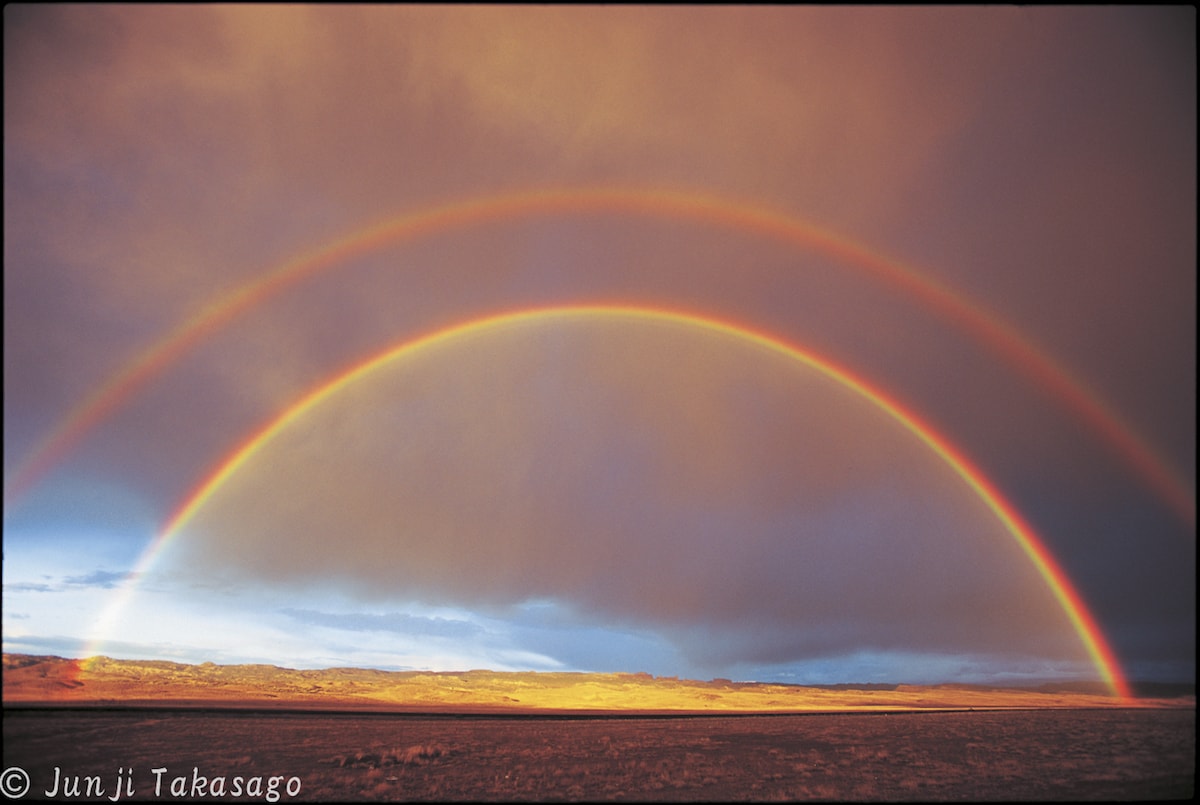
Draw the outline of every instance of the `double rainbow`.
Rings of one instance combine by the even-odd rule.
[[[694,221],[765,237],[829,256],[906,294],[992,349],[995,353],[1051,393],[1102,437],[1190,527],[1195,525],[1195,499],[1186,481],[1089,389],[1004,323],[969,301],[895,261],[789,215],[757,205],[696,193],[625,187],[542,189],[470,199],[391,218],[288,262],[206,306],[133,359],[67,414],[12,472],[6,485],[5,500],[9,504],[27,492],[96,426],[123,406],[135,393],[221,327],[305,279],[349,263],[355,258],[405,241],[459,228],[536,216],[614,213]]]

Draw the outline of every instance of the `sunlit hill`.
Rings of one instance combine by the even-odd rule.
[[[810,686],[736,682],[725,679],[698,681],[636,673],[502,672],[479,670],[461,672],[387,671],[358,668],[298,670],[266,665],[184,664],[164,661],[124,660],[101,657],[78,660],[51,656],[3,655],[3,700],[6,705],[140,706],[155,705],[482,713],[591,712],[763,713],[998,708],[1045,708],[1133,706],[1194,706],[1194,694],[1173,698],[1120,699],[1082,686],[1044,686],[1036,688],[995,688],[961,685],[868,685]]]

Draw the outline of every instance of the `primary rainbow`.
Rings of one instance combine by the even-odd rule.
[[[77,406],[19,463],[6,484],[5,502],[12,502],[29,490],[93,428],[119,408],[142,387],[220,327],[305,279],[386,246],[455,228],[536,215],[608,212],[676,218],[707,223],[766,237],[829,255],[911,296],[985,344],[1054,395],[1100,435],[1190,527],[1195,525],[1195,500],[1187,482],[1090,390],[1005,324],[976,305],[905,266],[846,239],[776,210],[708,195],[667,190],[623,187],[541,189],[470,199],[391,218],[286,263],[208,305],[135,357]]]
[[[765,333],[737,323],[686,312],[628,305],[575,305],[502,312],[463,322],[402,342],[341,371],[309,392],[243,441],[186,498],[139,561],[101,617],[85,656],[98,655],[111,623],[118,619],[138,580],[201,507],[271,439],[331,395],[387,365],[429,347],[455,339],[521,322],[562,320],[593,317],[624,318],[665,322],[707,330],[747,341],[812,368],[873,403],[932,450],[978,496],[1011,534],[1052,592],[1084,646],[1099,675],[1114,695],[1127,699],[1132,694],[1113,651],[1077,591],[1037,534],[978,468],[930,426],[890,396],[832,362]]]

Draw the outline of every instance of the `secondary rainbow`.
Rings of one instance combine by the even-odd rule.
[[[457,228],[531,216],[582,214],[610,212],[691,220],[771,238],[832,257],[902,291],[986,345],[1049,392],[1099,434],[1190,527],[1195,525],[1195,499],[1186,481],[1096,395],[1003,322],[962,297],[896,261],[797,218],[761,206],[693,192],[623,187],[589,187],[533,190],[466,200],[389,218],[286,263],[209,304],[138,355],[68,413],[10,474],[5,491],[6,505],[18,499],[56,465],[87,433],[125,404],[130,397],[219,328],[307,278],[348,263],[356,257],[408,240]]]
[[[318,386],[250,435],[189,493],[151,546],[146,550],[99,621],[86,656],[97,655],[112,623],[119,617],[138,580],[201,507],[272,438],[336,392],[382,368],[426,348],[465,336],[523,322],[566,320],[591,317],[622,318],[666,322],[728,335],[757,345],[805,365],[869,400],[933,451],[995,515],[1031,561],[1071,623],[1102,680],[1117,697],[1128,698],[1132,694],[1115,655],[1078,592],[1038,535],[979,469],[924,421],[890,396],[827,359],[742,324],[687,312],[627,305],[579,305],[507,311],[455,324],[400,343],[357,363]]]

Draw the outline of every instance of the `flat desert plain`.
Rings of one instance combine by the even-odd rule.
[[[660,679],[639,675],[541,674],[398,674],[358,669],[295,671],[264,666],[197,666],[100,660],[88,662],[8,655],[4,675],[4,792],[28,799],[305,801],[435,800],[511,801],[556,800],[758,801],[807,799],[892,801],[1105,800],[1190,799],[1195,791],[1195,696],[1118,700],[1092,692],[935,687],[816,688]]]

